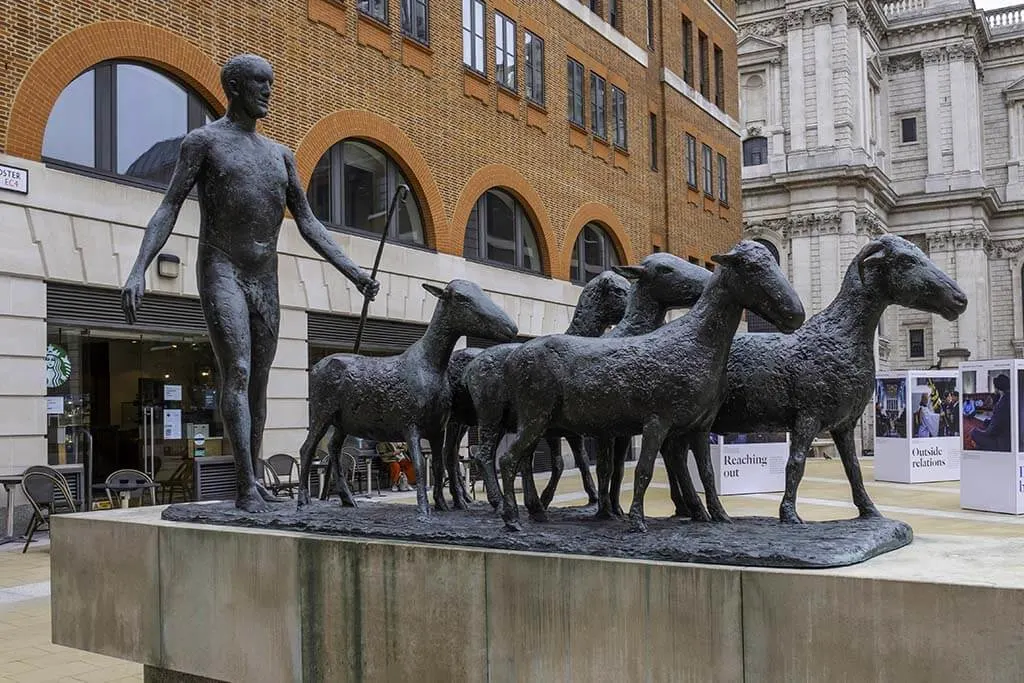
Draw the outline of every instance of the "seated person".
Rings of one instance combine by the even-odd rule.
[[[977,450],[1007,452],[1011,450],[1010,430],[1011,426],[1010,397],[1009,399],[1010,381],[1006,375],[999,375],[992,380],[998,396],[993,408],[991,417],[984,429],[976,428],[970,435],[974,442]]]
[[[408,454],[407,444],[403,442],[378,442],[376,448],[378,454],[382,462],[389,468],[391,488],[392,491],[409,491],[411,485],[415,485],[416,477],[412,461]]]

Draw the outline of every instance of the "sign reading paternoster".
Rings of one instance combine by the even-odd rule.
[[[28,193],[28,183],[29,175],[27,170],[0,164],[0,189],[26,194]]]

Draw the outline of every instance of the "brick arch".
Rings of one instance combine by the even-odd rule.
[[[576,239],[582,229],[590,222],[600,223],[612,241],[624,264],[634,263],[634,253],[630,238],[621,221],[610,207],[604,204],[593,202],[580,206],[569,222],[566,233],[566,240],[563,247],[561,256],[565,272],[570,273],[571,258]]]
[[[148,24],[126,21],[111,21],[92,24],[75,30],[59,38],[36,58],[18,87],[12,106],[4,149],[8,154],[34,160],[40,160],[45,129],[52,108],[64,88],[83,72],[101,62],[113,59],[130,59],[153,65],[176,77],[193,89],[220,114],[227,105],[220,84],[220,68],[206,53],[177,34]]]
[[[493,188],[500,188],[509,192],[520,201],[534,228],[542,261],[542,272],[561,279],[569,279],[568,267],[563,267],[558,255],[557,245],[548,214],[540,196],[519,171],[505,164],[492,164],[481,168],[469,179],[463,188],[451,220],[454,254],[463,255],[465,228],[474,205],[484,192]]]
[[[296,159],[299,175],[304,187],[308,186],[312,173],[320,159],[334,144],[346,139],[361,139],[380,147],[400,166],[423,210],[424,228],[428,244],[445,253],[456,253],[446,218],[443,199],[439,189],[425,160],[414,144],[403,131],[383,117],[364,110],[341,110],[328,115],[313,125],[300,142],[296,151]]]

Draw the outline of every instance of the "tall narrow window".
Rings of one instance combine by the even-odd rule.
[[[715,44],[714,51],[715,87],[715,105],[720,109],[724,110],[724,52]]]
[[[917,141],[917,117],[901,118],[901,143],[911,143]]]
[[[653,0],[646,0],[647,24],[647,45],[649,50],[654,48],[654,17]]]
[[[428,13],[428,7],[427,0],[402,0],[401,9],[401,21],[403,34],[422,44],[429,44]]]
[[[627,117],[626,94],[617,87],[613,85],[611,89],[613,121],[614,145],[623,150],[627,149]]]
[[[497,84],[509,90],[516,91],[516,23],[499,12],[495,12],[495,73]]]
[[[649,151],[650,157],[650,169],[654,171],[658,170],[658,157],[657,134],[657,116],[653,113],[649,113],[649,139],[650,147]]]
[[[585,125],[583,108],[584,104],[583,83],[583,65],[570,58],[568,60],[567,88],[568,94],[568,116],[570,121],[578,126],[582,127]]]
[[[689,186],[696,190],[698,186],[698,172],[697,145],[695,137],[687,133],[685,142],[686,150],[687,176],[687,182]]]
[[[377,20],[387,24],[388,18],[387,0],[358,0],[357,5],[357,9],[362,13],[372,17]]]
[[[742,146],[744,166],[754,166],[767,163],[767,138],[763,137],[754,137],[743,141]]]
[[[724,155],[718,154],[717,158],[718,162],[718,172],[719,176],[718,189],[718,200],[724,205],[728,205],[728,199],[727,160]]]
[[[703,144],[703,151],[704,193],[710,197],[714,197],[714,189],[713,152],[709,145]]]
[[[525,80],[526,96],[530,101],[543,106],[545,101],[544,74],[544,40],[528,31],[524,31],[525,64]]]
[[[606,84],[605,79],[592,72],[590,76],[591,96],[591,129],[594,135],[602,139],[607,139],[606,110]]]
[[[699,77],[699,91],[705,98],[709,98],[710,77],[708,55],[708,40],[706,35],[702,32],[698,32],[698,41]]]
[[[615,29],[621,29],[620,18],[621,20],[619,4],[618,0],[609,0],[609,22]]]
[[[686,83],[692,86],[694,84],[693,61],[693,28],[690,20],[684,16],[682,20],[682,32],[683,38],[682,42],[683,60],[683,78]]]
[[[463,50],[464,64],[474,70],[482,74],[486,74],[484,54],[485,50],[485,32],[484,28],[485,6],[481,0],[463,0]]]
[[[606,231],[599,223],[591,222],[586,224],[577,237],[571,256],[570,267],[570,279],[576,284],[585,284],[604,271],[622,263],[613,242]]]
[[[909,332],[909,358],[925,358],[925,350],[924,329],[911,329]]]

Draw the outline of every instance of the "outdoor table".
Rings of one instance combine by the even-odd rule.
[[[0,545],[22,540],[14,536],[14,531],[15,511],[14,506],[15,490],[21,483],[23,479],[23,474],[17,474],[12,474],[0,475],[0,482],[5,488],[7,501],[5,527],[5,535],[3,539],[0,539]]]
[[[132,491],[155,489],[160,488],[160,484],[156,482],[113,482],[95,486],[99,487],[102,486],[105,490],[118,493],[121,500],[120,508],[125,509],[129,507],[129,503]]]

